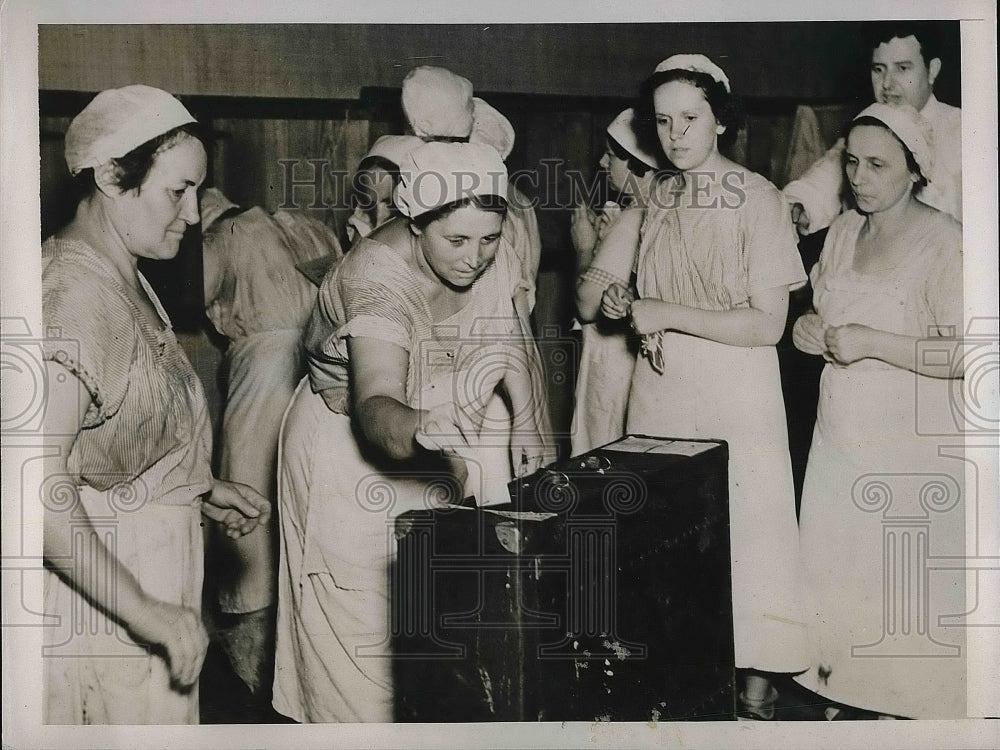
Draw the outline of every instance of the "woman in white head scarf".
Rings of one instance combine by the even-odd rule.
[[[434,66],[419,66],[408,73],[402,84],[402,105],[410,130],[426,141],[469,142],[493,147],[505,163],[514,148],[515,132],[511,122],[498,110],[480,97],[474,96],[471,82],[447,69]],[[523,335],[530,343],[528,368],[534,379],[534,390],[541,392],[548,388],[541,375],[546,371],[539,349],[533,341],[531,314],[535,307],[537,278],[541,258],[542,246],[534,203],[512,183],[508,185],[508,208],[501,241],[509,243],[521,266],[521,287],[514,299]],[[493,424],[511,423],[512,416],[504,400],[498,395],[488,403],[486,419]],[[553,431],[545,413],[541,429],[547,433]]]
[[[852,716],[853,709],[914,718],[962,718],[966,717],[965,627],[945,617],[966,612],[964,576],[961,571],[928,571],[928,557],[965,559],[964,463],[959,448],[945,448],[936,433],[954,433],[963,416],[961,331],[963,323],[962,226],[951,217],[917,200],[913,193],[934,178],[930,125],[911,106],[876,103],[864,110],[852,123],[846,141],[846,175],[857,207],[835,219],[811,277],[815,312],[799,317],[793,331],[796,347],[827,360],[822,376],[818,415],[805,478],[800,523],[810,630],[817,652],[811,669],[798,679],[809,688],[845,706],[828,710],[830,717]]]
[[[387,135],[378,138],[358,165],[352,180],[352,202],[355,207],[347,222],[346,231],[348,240],[351,244],[360,237],[368,236],[373,230],[398,214],[393,203],[393,194],[399,179],[399,166],[408,152],[422,144],[423,140],[414,135]]]
[[[520,282],[520,267],[509,245],[499,241],[507,208],[507,172],[494,149],[476,144],[426,143],[404,157],[395,201],[401,214],[359,241],[324,281],[305,337],[310,372],[291,402],[283,430],[279,484],[281,539],[275,709],[302,722],[393,721],[394,701],[387,576],[395,557],[394,520],[400,513],[475,497],[479,504],[507,502],[508,444],[515,443],[520,473],[534,472],[550,449],[534,421],[544,405],[536,403],[525,364],[526,347],[512,301]],[[498,386],[509,394],[517,435],[502,434],[482,416]],[[506,475],[490,476],[491,452],[505,456]]]
[[[616,282],[628,287],[632,273],[631,259],[615,264],[616,253],[596,254],[601,240],[613,233],[623,210],[642,213],[661,158],[641,146],[634,125],[634,108],[628,108],[619,114],[607,128],[606,149],[598,164],[607,172],[608,183],[617,200],[607,202],[599,214],[584,204],[574,209],[571,226],[571,236],[577,255],[578,276],[577,287],[578,312],[584,321],[582,328],[582,349],[578,371],[571,436],[572,454],[578,455],[619,438],[624,433],[627,399],[636,353],[635,341],[626,336],[627,328],[598,316],[601,296],[608,284]]]
[[[268,519],[271,506],[251,488],[213,479],[210,468],[211,434],[203,391],[152,288],[137,268],[137,260],[174,258],[185,229],[199,220],[196,191],[206,176],[206,153],[185,107],[168,93],[148,86],[134,85],[100,92],[70,124],[65,141],[65,158],[82,194],[73,219],[42,245],[43,316],[47,330],[59,333],[43,342],[48,384],[45,432],[54,449],[46,459],[44,558],[46,565],[45,612],[57,625],[45,629],[45,721],[54,724],[194,724],[199,720],[197,683],[208,640],[200,616],[203,559],[201,514],[222,522],[231,537],[246,534]]]
[[[789,214],[778,190],[763,177],[724,156],[719,144],[735,138],[742,118],[726,74],[706,56],[685,54],[668,57],[644,83],[638,111],[676,171],[656,182],[644,213],[622,215],[618,263],[635,262],[636,295],[619,283],[608,284],[602,300],[602,314],[613,319],[627,318],[642,341],[631,382],[626,425],[628,432],[651,435],[725,439],[729,446],[729,493],[734,651],[744,688],[740,695],[739,719],[773,719],[778,694],[772,683],[774,673],[799,673],[808,663],[799,589],[798,538],[783,396],[775,346],[785,329],[789,290],[803,286],[806,280]]]

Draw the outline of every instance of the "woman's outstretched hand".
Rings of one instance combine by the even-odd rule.
[[[254,488],[244,484],[215,479],[212,491],[203,498],[202,514],[223,525],[228,536],[235,539],[250,533],[259,526],[266,526],[270,517],[271,503]]]
[[[451,412],[456,411],[450,403],[443,408],[433,409],[422,414],[414,438],[415,442],[426,450],[441,455],[455,479],[464,488],[467,482],[469,474],[466,460],[475,460],[470,444],[472,424],[464,424],[462,418],[455,420]]]

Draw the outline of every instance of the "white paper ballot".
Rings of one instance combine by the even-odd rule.
[[[454,509],[487,512],[502,517],[512,519],[541,521],[556,517],[558,513],[550,512],[522,511],[499,510],[485,506],[472,507],[456,505],[448,508],[449,510]]]
[[[680,440],[667,440],[634,436],[630,435],[617,442],[603,448],[602,450],[622,452],[683,455],[688,456],[693,456],[715,447],[718,443],[708,442],[700,442]]]

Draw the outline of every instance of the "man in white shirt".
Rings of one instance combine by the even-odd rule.
[[[931,182],[915,195],[921,201],[962,221],[961,144],[961,109],[937,101],[932,88],[943,64],[937,54],[933,24],[918,22],[880,24],[872,38],[871,81],[875,100],[886,104],[908,103],[920,111],[933,128],[934,167]],[[827,228],[843,207],[843,161],[844,139],[840,139],[798,179],[789,183],[782,191],[791,206],[792,218],[803,236]]]

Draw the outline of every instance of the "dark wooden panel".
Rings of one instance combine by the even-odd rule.
[[[868,58],[858,22],[701,23],[474,25],[335,25],[313,24],[275,25],[48,25],[39,27],[39,75],[41,88],[93,91],[140,81],[180,94],[357,99],[362,86],[398,87],[407,71],[418,64],[440,64],[470,78],[477,91],[615,97],[635,95],[639,82],[663,59],[674,52],[698,51],[715,58],[727,72],[736,91],[744,95],[819,100],[866,95]],[[941,85],[959,94],[953,83],[959,64],[957,23],[953,23]]]

